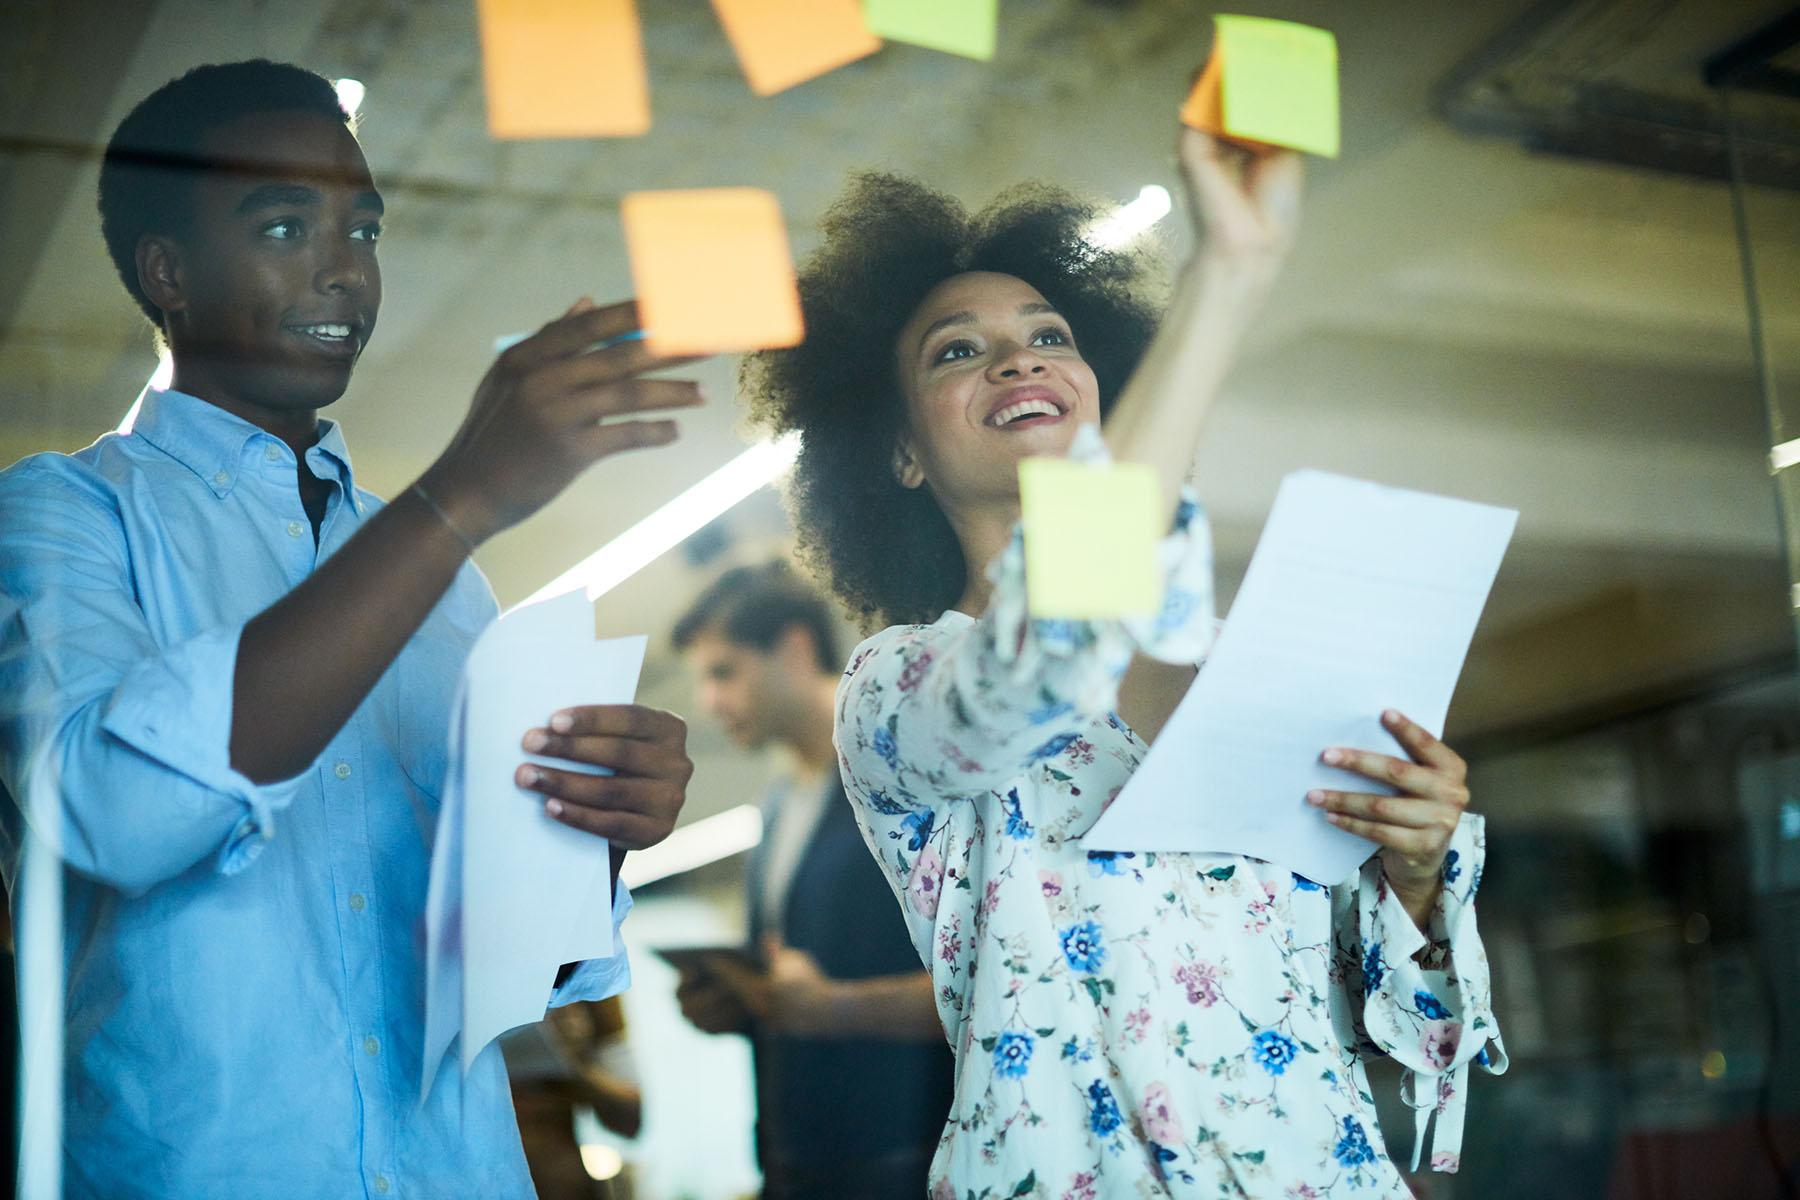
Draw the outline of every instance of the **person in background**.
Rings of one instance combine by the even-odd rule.
[[[748,1033],[754,1048],[758,1110],[757,1146],[768,1200],[914,1200],[921,1196],[952,1093],[952,1066],[930,978],[918,963],[883,871],[869,857],[841,783],[831,732],[840,659],[828,603],[781,562],[723,574],[676,624],[673,641],[696,677],[699,706],[746,749],[777,745],[791,753],[795,768],[765,797],[765,837],[753,855],[748,881],[751,940],[767,969],[759,973],[721,955],[702,971],[684,971],[678,994],[684,1014],[703,1031]]]
[[[635,341],[603,345],[638,326],[635,305],[577,305],[502,355],[476,388],[467,418],[438,459],[390,504],[359,487],[341,426],[317,415],[343,395],[380,312],[382,197],[330,82],[303,68],[261,61],[199,67],[142,100],[112,136],[99,172],[101,230],[124,287],[173,358],[173,386],[145,393],[135,426],[72,455],[34,454],[0,474],[0,831],[0,866],[15,887],[27,830],[65,860],[66,1086],[64,1196],[78,1198],[530,1197],[533,1193],[497,1050],[421,1089],[425,967],[421,938],[433,835],[447,769],[450,700],[472,640],[496,615],[495,597],[469,557],[480,542],[531,515],[602,457],[674,438],[670,422],[602,419],[697,403],[694,384],[636,378],[667,363]],[[517,778],[548,817],[610,840],[614,859],[662,839],[676,821],[691,770],[680,719],[637,705],[564,709],[524,735]],[[562,968],[545,1005],[603,998],[629,984],[624,953]],[[525,765],[525,750],[617,769],[607,778]],[[623,888],[615,893],[615,924],[631,907]]]
[[[642,1099],[625,1034],[625,1017],[619,996],[596,1002],[579,1002],[552,1009],[541,1022],[516,1029],[502,1038],[521,1138],[539,1200],[627,1200],[631,1193],[628,1166],[607,1181],[592,1178],[575,1134],[576,1108],[587,1107],[607,1130],[625,1139],[637,1138],[642,1126]]]

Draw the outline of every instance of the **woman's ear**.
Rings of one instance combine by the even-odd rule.
[[[923,469],[919,464],[911,446],[905,437],[896,439],[891,467],[895,479],[901,486],[910,490],[918,488],[924,481],[925,477]]]

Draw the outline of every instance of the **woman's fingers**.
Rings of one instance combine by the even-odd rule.
[[[1460,781],[1466,778],[1467,766],[1463,759],[1440,740],[1398,711],[1389,709],[1382,714],[1382,723],[1407,751],[1415,762],[1438,770]]]
[[[1323,810],[1328,814],[1338,814],[1358,819],[1420,829],[1454,829],[1456,809],[1442,801],[1354,792],[1316,790],[1307,794],[1308,803]]]
[[[1344,748],[1327,749],[1321,757],[1324,763],[1394,787],[1403,794],[1452,803],[1460,807],[1467,804],[1469,794],[1460,781],[1436,769],[1387,755]]]

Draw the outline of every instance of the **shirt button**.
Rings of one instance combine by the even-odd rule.
[[[366,899],[363,893],[357,892],[351,894],[348,900],[349,907],[355,912],[363,912],[366,906]]]
[[[374,1180],[374,1188],[378,1193],[385,1194],[389,1191],[390,1187],[389,1182],[385,1175],[377,1174]]]
[[[302,523],[295,521],[290,521],[287,526],[287,532],[290,537],[299,538],[303,533],[305,528]]]
[[[230,482],[230,475],[226,472],[222,470],[213,475],[213,482],[218,485],[223,486]]]
[[[278,461],[281,456],[280,450],[275,444],[271,443],[266,445],[264,455],[266,460],[272,462]]]
[[[341,780],[348,779],[352,773],[352,767],[346,762],[340,761],[335,765],[334,772],[337,778]]]
[[[369,1035],[364,1039],[363,1047],[366,1053],[371,1056],[375,1056],[379,1054],[380,1050],[380,1043],[378,1038],[373,1035]]]

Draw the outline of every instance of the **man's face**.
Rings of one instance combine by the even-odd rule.
[[[339,399],[373,330],[382,295],[376,248],[383,206],[358,143],[343,125],[321,114],[289,111],[249,115],[215,129],[201,148],[206,161],[228,164],[201,177],[193,185],[190,228],[173,240],[175,269],[172,302],[163,306],[180,388],[226,406],[306,412]]]
[[[744,749],[760,749],[774,734],[778,716],[788,708],[788,687],[776,655],[737,645],[715,630],[708,630],[695,637],[684,655],[695,677],[698,706],[709,716],[718,721],[734,742]]]

